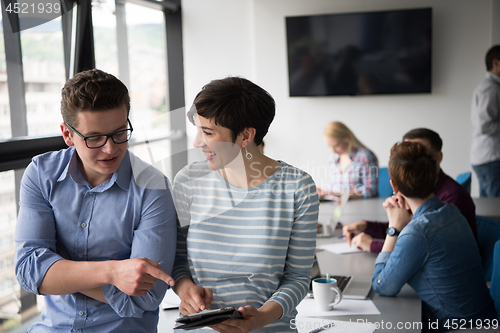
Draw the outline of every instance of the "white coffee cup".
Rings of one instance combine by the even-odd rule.
[[[329,311],[333,309],[334,305],[337,305],[341,301],[342,297],[342,293],[338,287],[336,279],[331,278],[330,277],[328,281],[326,278],[318,278],[313,280],[312,286],[314,298],[318,310],[323,311]]]

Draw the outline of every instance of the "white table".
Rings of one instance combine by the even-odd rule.
[[[382,314],[379,315],[332,316],[327,319],[346,321],[353,321],[362,320],[366,322],[385,323],[389,322],[395,325],[400,322],[421,322],[421,300],[411,287],[406,285],[396,297],[384,297],[372,292],[371,297],[375,305]],[[325,251],[321,251],[316,254],[321,274],[329,273],[333,275],[373,275],[376,255],[367,252],[342,255],[338,255]],[[345,205],[342,216],[341,221],[346,217],[357,219],[365,218],[373,220],[385,220],[386,216],[382,206],[383,198],[352,200]],[[168,333],[173,332],[173,327],[179,312],[175,310],[160,310],[160,318],[158,328],[159,333]],[[335,237],[317,240],[317,245],[342,241],[337,238],[341,231],[337,229]],[[332,207],[327,203],[321,203],[320,208],[320,215],[327,216]],[[380,328],[375,332],[395,332],[394,327],[388,330],[387,324],[384,329]],[[406,332],[420,332],[419,328],[404,330]]]

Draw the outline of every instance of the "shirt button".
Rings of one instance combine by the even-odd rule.
[[[80,311],[79,314],[81,316],[83,316],[84,312],[82,311]]]
[[[377,282],[379,284],[383,281],[380,279],[378,279]]]
[[[83,258],[83,254],[79,254],[78,256],[79,258]]]
[[[83,228],[87,227],[86,226],[86,223],[82,223],[81,226]]]

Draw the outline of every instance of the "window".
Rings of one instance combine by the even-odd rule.
[[[134,126],[134,138],[136,142],[148,142],[131,147],[132,151],[142,159],[154,165],[172,179],[170,167],[170,149],[167,139],[161,139],[170,135],[170,118],[168,112],[167,78],[166,65],[165,29],[163,12],[156,10],[128,3],[125,7],[126,17],[128,53],[130,63],[129,68],[131,103],[131,116]]]
[[[129,89],[129,93],[131,97],[131,111],[130,118],[134,128],[134,132],[130,144],[130,149],[143,160],[154,165],[172,179],[170,146],[167,138],[171,134],[170,125],[168,90],[167,83],[165,32],[164,15],[162,11],[133,4],[116,3],[112,0],[93,1],[93,17],[96,61],[96,67],[114,75],[124,82]]]
[[[117,41],[116,28],[115,5],[115,0],[100,0],[98,1],[92,1],[92,15],[94,39],[95,57],[96,68],[119,77],[118,66]]]
[[[60,110],[61,89],[65,81],[65,71],[61,17],[35,27],[21,31],[21,39],[22,55],[25,89],[25,95],[27,107],[28,132],[28,136],[56,135],[60,134],[59,125],[62,121]]]
[[[0,312],[2,317],[7,323],[12,322],[12,324],[19,323],[21,319],[18,315],[19,309],[18,303],[20,288],[15,277],[14,264],[14,236],[16,220],[16,207],[17,203],[15,199],[15,181],[14,170],[9,171],[0,172]]]
[[[0,139],[7,139],[12,137],[11,126],[8,89],[7,86],[7,72],[6,65],[5,48],[4,50],[5,45],[3,29],[3,25],[0,23]],[[2,19],[2,13],[0,10],[0,19]]]

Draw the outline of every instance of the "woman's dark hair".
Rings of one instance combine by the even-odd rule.
[[[229,77],[219,80],[214,80],[207,84],[202,89],[197,95],[193,103],[194,105],[188,113],[189,120],[194,124],[194,116],[196,113],[200,116],[213,120],[216,124],[227,128],[232,131],[232,138],[234,143],[239,134],[246,128],[254,128],[256,132],[254,140],[255,144],[259,145],[268,131],[269,127],[275,116],[275,101],[269,93],[257,85],[247,79],[236,77]]]
[[[391,154],[388,167],[389,175],[395,186],[401,193],[407,197],[424,199],[434,192],[438,175],[438,165],[431,151],[422,144],[418,142],[412,142],[407,141],[396,143],[391,149]]]
[[[84,111],[99,112],[117,108],[125,105],[128,114],[130,110],[130,99],[127,87],[118,79],[114,76],[97,69],[93,69],[75,74],[77,75],[67,81],[62,89],[61,112],[64,123],[77,127],[78,112]]]

